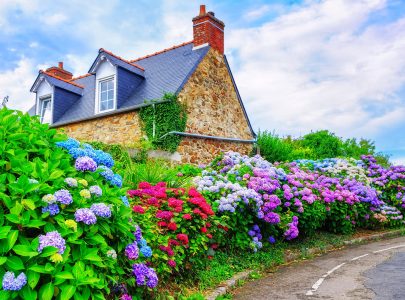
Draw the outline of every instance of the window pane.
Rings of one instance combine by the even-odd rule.
[[[112,90],[108,91],[108,98],[109,100],[113,100],[114,96],[114,92],[115,91]]]
[[[41,100],[41,108],[40,117],[41,123],[50,123],[51,121],[51,102],[50,98],[45,99]]]
[[[100,82],[99,101],[99,111],[109,110],[114,108],[114,79],[110,79],[105,81]]]

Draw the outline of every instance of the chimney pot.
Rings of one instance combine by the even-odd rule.
[[[59,68],[62,69],[63,69],[63,62],[59,62],[58,65]]]
[[[200,11],[199,15],[202,16],[200,15],[205,15],[206,13],[206,6],[204,5],[200,5]]]

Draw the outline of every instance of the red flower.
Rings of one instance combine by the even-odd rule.
[[[201,212],[201,210],[197,208],[198,209],[194,209],[193,212],[195,214],[200,214]]]
[[[137,213],[144,214],[145,212],[145,211],[143,207],[139,205],[137,205],[133,207],[133,211]]]
[[[141,197],[143,193],[141,192],[143,191],[137,190],[130,190],[126,193],[131,197],[136,197],[134,196]]]
[[[176,267],[176,262],[173,260],[169,260],[167,263],[169,266],[173,268]]]
[[[211,223],[207,222],[205,226],[208,228],[210,228],[212,226]]]
[[[152,197],[148,199],[147,204],[150,205],[154,206],[159,207],[158,199],[154,197]]]
[[[150,183],[146,182],[140,182],[138,186],[140,190],[141,189],[147,189],[152,187],[152,185]]]
[[[157,225],[160,227],[166,227],[167,225],[167,223],[163,221],[159,221],[158,223],[157,221]]]
[[[165,251],[166,252],[167,251],[167,247],[163,245],[160,245],[159,248],[161,251]]]
[[[174,251],[170,248],[168,247],[166,251],[167,251],[168,256],[170,257],[174,256]]]
[[[211,234],[207,234],[207,237],[210,239],[212,239],[212,235]]]
[[[183,209],[182,206],[179,206],[175,208],[174,211],[178,213],[182,212]]]
[[[203,227],[200,229],[202,233],[206,233],[207,232],[207,228],[205,227]]]
[[[161,211],[159,210],[156,214],[156,218],[162,219],[169,220],[173,217],[173,213],[169,211]]]
[[[179,246],[179,242],[175,240],[170,239],[169,241],[169,245],[172,246]]]
[[[184,214],[183,217],[185,220],[191,220],[192,218],[193,217],[189,214]]]
[[[177,230],[177,224],[173,222],[172,222],[170,223],[169,223],[167,227],[168,227],[168,229],[173,231]]]
[[[201,218],[205,220],[206,219],[209,217],[205,214],[203,213],[200,213]]]
[[[210,260],[214,259],[212,258],[214,257],[209,255],[208,258]]]
[[[212,244],[211,247],[213,249],[217,249],[218,248],[218,244]]]
[[[190,188],[189,192],[188,193],[189,196],[192,197],[202,197],[200,193],[194,188]]]
[[[189,243],[188,236],[185,234],[177,234],[176,238],[184,244],[182,245],[187,245]]]
[[[168,201],[168,206],[174,208],[178,207],[183,205],[183,201],[181,200],[179,200],[175,198],[169,198]]]

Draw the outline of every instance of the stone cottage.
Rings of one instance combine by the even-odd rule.
[[[128,145],[133,144],[144,136],[142,130],[138,113],[140,108],[151,103],[145,100],[160,99],[166,93],[176,94],[180,102],[186,104],[188,118],[185,132],[172,133],[183,136],[177,151],[177,159],[189,163],[207,162],[222,151],[232,150],[247,154],[251,151],[255,138],[255,134],[250,123],[224,52],[224,23],[217,18],[213,12],[206,12],[205,5],[201,5],[199,15],[193,18],[193,40],[140,58],[129,60],[116,55],[104,49],[100,49],[98,54],[87,74],[74,78],[72,73],[64,69],[63,64],[40,71],[31,89],[36,95],[35,104],[30,110],[31,114],[39,115],[41,122],[46,122],[55,128],[63,128],[69,136],[86,141],[98,141]]]

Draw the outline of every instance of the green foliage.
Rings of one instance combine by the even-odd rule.
[[[181,141],[181,137],[177,135],[168,133],[172,131],[184,132],[186,125],[187,118],[186,107],[178,101],[177,96],[172,94],[165,94],[162,100],[161,98],[162,103],[151,104],[140,109],[139,115],[142,122],[142,128],[156,149],[166,150],[174,153]]]
[[[311,159],[315,160],[327,158],[340,157],[352,157],[358,159],[363,155],[373,154],[379,163],[385,166],[389,165],[389,157],[384,154],[376,152],[374,141],[363,139],[357,140],[353,138],[345,140],[326,130],[319,130],[321,131],[312,132],[294,140],[291,136],[283,138],[274,133],[267,131],[259,132],[257,139],[257,146],[260,150],[260,154],[267,160],[271,162],[276,162],[291,161],[301,159]]]
[[[128,220],[131,216],[131,210],[122,204],[121,197],[124,193],[119,188],[109,186],[98,172],[79,172],[74,168],[71,156],[64,150],[55,146],[56,142],[66,140],[66,136],[62,135],[28,115],[2,108],[0,115],[0,279],[8,271],[14,272],[16,276],[22,272],[28,276],[28,284],[20,291],[1,291],[1,299],[50,299],[56,297],[60,299],[87,299],[92,295],[93,299],[105,299],[114,283],[121,283],[125,280],[131,287],[135,286],[130,274],[131,263],[122,255],[116,259],[106,256],[107,251],[113,249],[121,253],[126,245],[134,240],[131,231],[133,227]],[[74,222],[74,213],[79,208],[89,208],[93,202],[111,204],[112,216],[108,218],[98,217],[95,225]],[[42,208],[48,205],[42,199],[44,195],[52,194],[61,189],[68,189],[74,201],[70,205],[59,204],[60,213],[53,216],[48,212],[42,214]],[[59,257],[56,248],[49,247],[38,253],[39,236],[56,230],[66,242],[66,250]],[[94,195],[84,196],[83,190],[97,184],[103,192],[99,198]],[[68,186],[65,180],[68,176],[78,181],[77,187]]]

